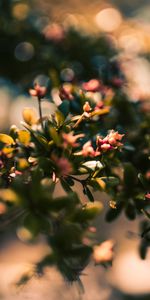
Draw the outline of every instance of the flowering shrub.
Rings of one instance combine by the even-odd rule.
[[[126,81],[120,70],[119,63],[115,60],[109,61],[117,51],[103,38],[92,38],[81,35],[73,29],[66,31],[58,25],[50,24],[43,28],[41,33],[32,22],[36,19],[30,15],[27,20],[18,21],[6,13],[5,18],[0,15],[1,21],[1,35],[8,38],[2,42],[10,41],[5,48],[11,50],[0,57],[3,74],[20,83],[24,89],[28,89],[29,79],[35,70],[50,75],[50,87],[36,83],[29,91],[30,95],[38,102],[39,116],[34,109],[26,107],[22,113],[23,120],[21,129],[13,125],[10,129],[9,134],[0,133],[0,230],[4,228],[5,224],[14,221],[19,239],[26,241],[34,241],[41,233],[45,236],[50,252],[33,268],[33,274],[29,274],[23,278],[23,282],[27,280],[34,274],[40,274],[44,272],[45,266],[55,265],[66,279],[71,282],[76,281],[80,283],[80,276],[91,259],[97,264],[108,265],[112,263],[114,241],[96,241],[96,230],[92,222],[97,215],[102,212],[101,193],[99,199],[95,199],[94,191],[106,192],[109,196],[108,207],[106,215],[106,221],[111,222],[123,212],[128,219],[132,220],[142,213],[145,218],[140,227],[141,240],[140,251],[141,257],[145,258],[147,248],[150,244],[149,234],[150,230],[149,222],[150,180],[150,169],[149,165],[150,149],[150,118],[149,111],[143,109],[142,103],[129,101],[124,91]],[[28,36],[30,30],[31,36],[29,49],[33,47],[38,55],[30,59],[18,56],[17,48],[20,43],[20,36]],[[45,97],[56,105],[55,113],[43,117],[41,104]],[[56,193],[56,187],[61,187],[59,197]],[[11,5],[5,5],[5,10],[11,11]],[[22,71],[23,61],[27,62]],[[9,68],[10,62],[13,62],[13,67]],[[28,22],[32,28],[28,30]],[[21,43],[22,48],[25,43]]]
[[[132,220],[138,214],[142,212],[149,218],[147,208],[149,204],[149,194],[148,187],[149,179],[148,154],[150,142],[150,137],[148,133],[148,116],[143,116],[139,108],[130,103],[122,94],[123,99],[117,99],[117,93],[112,92],[97,79],[93,79],[88,82],[76,85],[64,83],[58,90],[61,103],[53,114],[43,117],[41,103],[47,92],[47,88],[37,84],[29,91],[32,96],[36,97],[39,105],[39,115],[31,108],[24,108],[23,113],[22,130],[13,125],[10,129],[9,135],[0,133],[0,151],[1,155],[0,166],[0,213],[3,218],[12,215],[14,219],[18,218],[17,225],[18,236],[23,240],[33,240],[40,234],[45,234],[49,248],[49,254],[35,266],[34,273],[42,273],[45,266],[56,265],[65,278],[70,281],[80,281],[80,275],[88,263],[91,257],[97,264],[110,264],[113,257],[113,241],[107,241],[97,246],[95,235],[96,228],[90,223],[103,208],[100,198],[96,202],[93,191],[97,190],[105,192],[110,195],[109,209],[105,218],[109,222],[114,219],[124,210],[127,217]],[[148,243],[145,237],[150,230],[144,222],[145,229],[141,231],[143,238],[141,248],[141,253],[144,257]],[[55,185],[61,185],[64,191],[63,195],[55,196]],[[80,184],[84,197],[78,191],[76,183]],[[120,129],[116,130],[116,123],[120,118]],[[125,109],[128,113],[127,120],[123,118]],[[113,117],[113,112],[117,113],[118,119]],[[115,129],[108,128],[114,124]],[[133,114],[131,120],[129,114]],[[138,122],[141,117],[141,123]]]

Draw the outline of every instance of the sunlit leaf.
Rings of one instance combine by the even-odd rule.
[[[95,178],[95,181],[99,184],[100,188],[104,190],[106,188],[106,184],[105,181],[100,178]]]
[[[7,202],[18,204],[20,203],[20,199],[19,197],[13,190],[9,189],[1,189],[0,192],[0,199]]]
[[[64,122],[65,118],[63,114],[61,113],[62,112],[57,110],[55,113],[55,119],[58,127],[60,127]]]
[[[18,139],[20,143],[26,146],[28,146],[30,142],[31,137],[29,132],[25,130],[19,130],[17,134],[18,134]]]
[[[49,129],[51,137],[53,140],[55,144],[59,146],[61,144],[61,140],[59,135],[56,129],[57,128],[51,127]]]
[[[2,134],[1,132],[0,137],[0,142],[4,143],[5,144],[10,145],[15,144],[15,142],[12,137],[6,134]]]
[[[31,125],[36,124],[37,120],[37,116],[36,112],[33,108],[29,107],[25,107],[27,108],[24,108],[22,113],[24,121],[29,125]]]

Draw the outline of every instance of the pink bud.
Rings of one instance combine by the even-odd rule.
[[[146,194],[145,197],[146,199],[150,200],[150,192]]]
[[[85,112],[90,112],[91,111],[91,107],[88,101],[87,100],[83,106],[84,113]]]

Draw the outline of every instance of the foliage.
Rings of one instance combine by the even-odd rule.
[[[150,219],[149,208],[150,195],[149,191],[150,175],[149,161],[150,155],[150,135],[149,131],[150,117],[149,112],[145,112],[141,102],[131,102],[127,97],[123,89],[126,83],[117,61],[109,59],[116,51],[108,44],[104,38],[92,38],[82,35],[71,29],[64,33],[63,42],[54,40],[47,41],[34,27],[33,34],[30,41],[38,47],[42,44],[45,52],[34,58],[31,62],[31,73],[25,69],[23,75],[21,67],[23,63],[18,62],[17,71],[15,75],[15,82],[20,79],[21,74],[27,78],[22,82],[22,77],[20,83],[25,89],[29,86],[29,77],[33,76],[32,71],[44,71],[46,75],[50,75],[50,86],[34,81],[34,87],[29,91],[31,96],[37,100],[39,109],[39,118],[33,108],[24,108],[23,113],[22,129],[12,125],[9,134],[0,133],[0,213],[1,229],[5,220],[14,220],[19,238],[25,241],[33,241],[41,234],[45,235],[49,248],[49,254],[35,266],[34,273],[43,273],[45,266],[55,265],[69,282],[78,281],[81,285],[80,278],[82,272],[92,258],[96,264],[110,264],[113,257],[113,241],[108,241],[97,246],[96,235],[96,229],[92,224],[93,219],[102,211],[102,204],[100,200],[96,201],[94,191],[106,192],[110,197],[106,219],[110,223],[123,212],[131,221],[141,214]],[[3,35],[18,43],[21,31],[24,35],[28,32],[27,20],[23,20],[17,32],[12,33],[11,29],[4,26],[5,20],[1,19]],[[149,246],[149,222],[144,222],[141,227],[141,233],[142,241],[140,249],[141,257],[145,258],[147,246]],[[56,104],[56,110],[50,115],[43,117],[41,103],[45,98]],[[81,72],[70,77],[71,66],[75,61],[83,67]],[[96,58],[99,53],[105,65],[98,64]],[[56,196],[55,190],[57,186],[62,187],[63,192]],[[6,67],[7,75],[11,77],[15,72]],[[15,26],[16,22],[12,17],[12,25]],[[65,67],[65,77],[61,74]],[[21,280],[28,281],[28,276]],[[94,63],[91,57],[96,59]],[[55,97],[52,89],[55,89]]]

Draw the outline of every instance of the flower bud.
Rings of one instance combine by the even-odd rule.
[[[83,106],[84,113],[85,112],[90,112],[91,111],[91,107],[88,101],[87,100]]]

